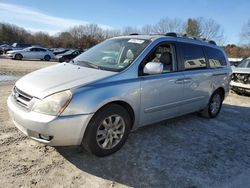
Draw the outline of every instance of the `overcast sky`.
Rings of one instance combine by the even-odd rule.
[[[177,0],[173,1],[165,0],[156,0],[152,1],[140,0],[128,0],[124,1],[114,0],[84,0],[86,1],[77,0],[72,1],[60,0],[0,0],[0,22],[5,22],[15,24],[31,31],[37,31],[41,30],[53,34],[64,30],[72,26],[81,24],[94,23],[98,24],[102,28],[109,28],[120,29],[126,26],[140,27],[146,24],[155,24],[162,18],[166,17],[171,18],[178,18],[184,20],[191,18],[201,17],[214,19],[223,28],[226,39],[226,43],[233,43],[238,44],[242,42],[240,35],[243,26],[250,18],[250,1],[246,0],[189,0]]]

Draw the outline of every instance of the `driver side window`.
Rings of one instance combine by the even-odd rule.
[[[151,52],[145,62],[146,63],[145,65],[149,62],[159,62],[163,64],[163,73],[175,72],[176,71],[175,54],[174,56],[175,52],[174,47],[172,44],[163,44],[161,45],[160,45],[153,50],[153,52]]]

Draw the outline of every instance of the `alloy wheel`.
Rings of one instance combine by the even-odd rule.
[[[112,115],[105,118],[98,127],[96,137],[97,144],[103,149],[111,149],[115,147],[122,139],[123,136],[125,132],[125,123],[124,119],[120,116],[115,114],[116,115]]]

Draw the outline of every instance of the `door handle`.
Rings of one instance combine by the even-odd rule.
[[[192,78],[184,78],[183,82],[186,83],[190,83],[192,80]]]
[[[174,82],[177,84],[189,83],[192,82],[192,78],[181,78],[183,79],[178,79]]]
[[[177,84],[183,84],[184,80],[185,79],[178,79],[174,82]]]
[[[215,73],[211,76],[218,76],[223,75],[227,75],[227,73]]]

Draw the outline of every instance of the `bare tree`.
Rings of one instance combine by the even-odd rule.
[[[153,25],[147,24],[148,25],[144,25],[141,29],[141,33],[144,34],[151,34],[155,32],[155,27]]]
[[[122,31],[122,35],[128,35],[134,33],[140,33],[139,29],[138,29],[135,27],[127,26],[123,28]]]
[[[183,33],[185,28],[185,24],[182,20],[175,18],[176,19],[164,18],[160,20],[155,26],[154,32],[156,33],[163,34],[170,32]]]
[[[224,42],[224,33],[221,27],[215,20],[211,19],[206,19],[202,17],[193,19],[190,18],[188,19],[186,25],[186,33],[188,36],[192,36],[196,37],[205,38],[208,40],[213,40],[217,42],[218,44],[222,45]]]
[[[242,30],[240,36],[241,34],[241,41],[242,39],[244,44],[245,43],[250,46],[250,18],[247,23],[243,25]]]
[[[225,39],[224,37],[224,33],[221,27],[215,20],[211,19],[206,19],[201,17],[201,18],[198,19],[198,21],[200,25],[201,33],[200,33],[202,38],[203,37],[209,40],[213,40],[220,44],[223,44]]]
[[[106,39],[114,37],[121,36],[122,34],[120,30],[114,29],[105,29],[107,30],[103,30],[103,35],[104,39]]]

